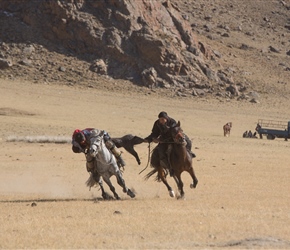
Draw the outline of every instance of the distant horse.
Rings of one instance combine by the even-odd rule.
[[[223,126],[224,136],[228,137],[229,135],[230,137],[230,133],[232,126],[232,122],[229,122],[227,123]]]
[[[96,137],[96,139],[91,147],[94,149],[91,153],[95,158],[94,164],[94,168],[90,177],[87,181],[87,185],[91,187],[97,182],[100,186],[102,191],[102,195],[105,200],[109,196],[105,192],[102,183],[101,176],[104,181],[110,188],[110,189],[114,195],[115,199],[119,200],[120,198],[116,192],[115,189],[110,180],[111,175],[116,175],[117,183],[123,188],[123,192],[130,196],[132,199],[136,196],[131,190],[126,187],[125,182],[122,176],[122,174],[116,162],[114,155],[108,150],[106,146],[102,135]]]
[[[140,144],[144,142],[144,139],[137,136],[135,136],[131,134],[128,134],[124,136],[119,138],[111,138],[117,148],[123,147],[124,149],[134,156],[136,160],[139,165],[141,164],[138,154],[134,149],[134,145]]]
[[[181,199],[184,196],[183,183],[181,179],[181,172],[186,171],[191,175],[193,182],[190,186],[192,188],[196,188],[198,181],[195,174],[192,164],[192,155],[188,151],[186,147],[186,143],[185,136],[180,126],[180,122],[178,122],[176,126],[169,129],[173,139],[173,143],[170,143],[169,147],[170,149],[168,153],[168,159],[171,166],[174,171],[173,177],[178,187]],[[168,169],[164,169],[164,168],[160,166],[160,161],[158,152],[155,148],[152,154],[150,163],[154,169],[145,176],[145,179],[149,179],[153,174],[157,173],[156,181],[161,181],[165,184],[168,190],[171,197],[175,196],[174,192],[167,182],[166,178],[168,174]]]

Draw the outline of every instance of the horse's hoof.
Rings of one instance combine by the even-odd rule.
[[[114,195],[116,200],[121,200],[121,199],[118,195]]]
[[[197,184],[198,183],[193,183],[195,184],[190,184],[190,188],[192,189],[196,188]]]
[[[185,196],[183,195],[179,195],[181,196],[177,197],[178,200],[186,200]]]
[[[136,197],[135,196],[135,195],[129,188],[127,194],[132,198]]]
[[[170,198],[171,197],[175,197],[175,195],[174,191],[169,191]]]
[[[112,199],[112,196],[108,195],[110,194],[104,193],[102,196],[104,200],[108,200]]]

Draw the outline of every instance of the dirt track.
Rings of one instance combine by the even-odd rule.
[[[254,130],[257,120],[261,118],[287,121],[289,112],[286,100],[262,99],[260,104],[243,103],[232,101],[231,103],[198,99],[176,99],[160,97],[155,92],[150,95],[115,92],[108,92],[92,89],[80,89],[64,86],[54,86],[12,82],[0,80],[0,118],[1,124],[0,135],[2,145],[0,167],[0,248],[141,248],[168,249],[225,247],[238,248],[290,248],[289,223],[290,225],[289,143],[279,138],[273,141],[256,139],[242,139],[242,133],[246,130]],[[84,185],[88,177],[85,167],[84,155],[73,154],[69,144],[10,142],[5,141],[10,136],[63,136],[69,138],[75,128],[95,127],[105,129],[114,137],[130,133],[143,137],[149,134],[158,113],[163,110],[181,122],[182,127],[192,140],[193,150],[197,155],[194,166],[199,182],[197,188],[193,190],[189,188],[190,180],[187,174],[183,175],[186,199],[180,200],[170,198],[164,185],[153,180],[144,181],[143,176],[150,171],[146,169],[141,175],[137,174],[147,165],[148,149],[147,144],[135,146],[143,163],[139,167],[134,158],[125,151],[124,156],[127,163],[124,178],[129,187],[135,190],[137,198],[131,199],[123,193],[120,187],[115,184],[118,193],[122,197],[122,201],[102,201],[99,189],[90,190]],[[233,122],[232,135],[226,139],[223,135],[222,126],[229,121]],[[176,189],[175,183],[170,179],[170,183]]]

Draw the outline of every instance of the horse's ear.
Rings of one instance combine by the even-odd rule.
[[[180,127],[180,121],[178,121],[177,126]]]

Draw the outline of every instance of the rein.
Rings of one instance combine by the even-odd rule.
[[[138,173],[140,174],[145,170],[146,170],[149,165],[150,161],[150,157],[151,153],[153,150],[151,151],[150,149],[151,143],[149,143],[148,150],[148,161],[146,167],[141,171]]]
[[[169,138],[164,140],[164,141],[158,143],[165,144],[180,144],[180,143],[175,141],[176,139],[177,141],[179,137],[184,139],[184,135],[182,131],[180,131],[174,136],[173,141],[167,141],[171,139]]]

